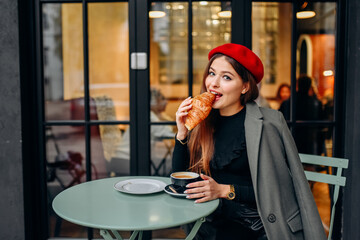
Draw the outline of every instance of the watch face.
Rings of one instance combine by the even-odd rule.
[[[230,192],[229,194],[228,192],[228,197],[229,199],[233,199],[235,196],[236,195],[232,192]]]

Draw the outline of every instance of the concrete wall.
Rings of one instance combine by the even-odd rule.
[[[359,189],[360,177],[359,171],[360,169],[360,129],[359,125],[360,113],[360,68],[359,70],[360,62],[360,1],[356,0],[349,0],[347,3],[348,18],[347,16],[348,25],[347,38],[348,48],[346,50],[347,59],[346,70],[347,75],[346,90],[346,109],[345,132],[345,157],[349,158],[349,168],[346,172],[347,181],[344,196],[344,218],[343,239],[348,240],[360,239],[360,219],[359,215],[360,211],[360,187]]]
[[[1,191],[0,196],[0,239],[13,239],[11,240],[25,239],[24,228],[23,185],[21,139],[21,119],[20,96],[19,52],[18,21],[18,14],[17,1],[11,0],[0,0],[0,96],[0,187]]]

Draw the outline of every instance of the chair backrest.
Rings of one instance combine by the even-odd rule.
[[[305,170],[305,174],[308,180],[316,182],[321,182],[329,184],[334,185],[333,197],[333,201],[331,211],[330,225],[329,228],[328,240],[330,240],[332,235],[334,215],[335,215],[335,206],[338,199],[339,192],[340,186],[345,186],[346,182],[346,177],[342,176],[342,170],[348,168],[348,164],[349,160],[347,159],[329,157],[312,155],[306,154],[299,154],[302,163],[323,166],[332,167],[332,172],[337,174],[335,175],[322,173],[309,171]]]
[[[103,148],[105,158],[109,163],[115,154],[117,147],[120,144],[122,137],[119,127],[116,125],[111,125],[103,124],[99,126],[100,132],[100,136]],[[116,115],[115,108],[113,100],[109,97],[104,95],[105,96],[99,96],[94,98],[96,106],[97,112],[97,116],[100,121],[116,121]]]

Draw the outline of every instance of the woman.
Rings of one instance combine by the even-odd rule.
[[[279,106],[285,101],[289,99],[291,94],[291,92],[290,85],[285,83],[284,83],[280,85],[277,92],[276,98],[278,102]]]
[[[178,129],[173,157],[173,171],[180,171],[188,170],[201,173],[202,181],[189,184],[186,192],[188,199],[195,199],[196,204],[220,198],[221,203],[218,209],[207,219],[198,232],[197,239],[240,239],[268,239],[272,240],[283,239],[289,240],[296,239],[312,239],[316,240],[325,239],[325,235],[317,209],[306,179],[294,142],[283,116],[277,111],[265,108],[258,107],[254,102],[258,95],[258,90],[256,84],[260,82],[263,76],[263,66],[260,60],[252,51],[241,45],[229,43],[216,48],[209,52],[209,62],[204,74],[202,92],[208,91],[217,95],[210,115],[189,133],[184,125],[187,113],[191,108],[191,98],[185,99],[180,105],[176,114],[176,120]]]

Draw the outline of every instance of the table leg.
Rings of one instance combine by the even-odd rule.
[[[114,240],[112,236],[110,234],[108,230],[100,230],[100,235],[106,240]],[[114,235],[115,236],[117,240],[123,240],[123,239],[120,235],[116,230],[111,230]]]
[[[123,240],[123,239],[120,235],[116,230],[112,230],[112,232],[117,239],[119,240]]]
[[[131,240],[135,240],[138,234],[139,234],[139,238],[137,238],[141,240],[142,238],[142,233],[144,232],[140,231],[134,231],[130,238],[128,239]]]
[[[105,230],[101,229],[100,231],[100,235],[106,240],[114,240],[112,236],[111,235],[108,230]],[[143,231],[134,231],[130,237],[129,240],[135,240],[138,235],[138,237],[137,239],[141,240],[142,239]],[[115,236],[117,240],[123,240],[123,239],[120,235],[116,230],[111,230],[114,235]]]
[[[205,218],[201,218],[197,220],[192,229],[188,235],[185,240],[192,240],[195,236],[203,222],[205,222]]]
[[[100,233],[100,235],[106,240],[114,240],[110,234],[107,230],[102,230],[101,228]]]

